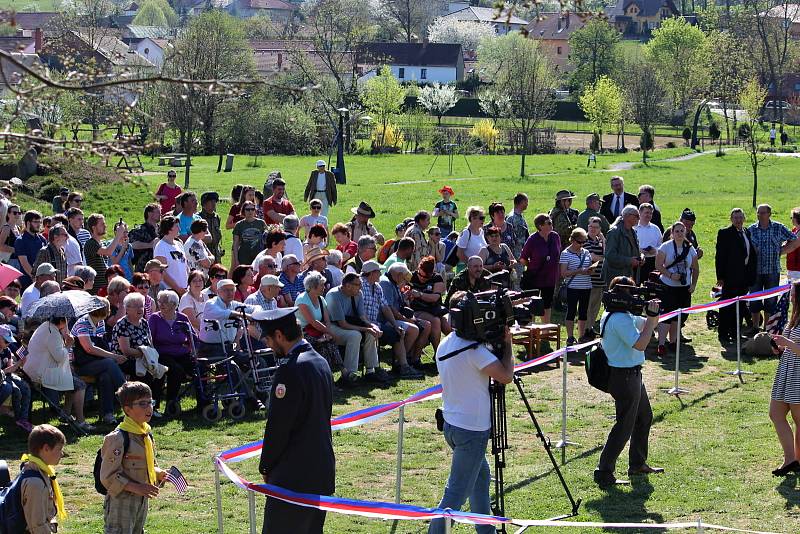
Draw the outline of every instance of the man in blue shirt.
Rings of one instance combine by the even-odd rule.
[[[34,210],[28,210],[24,216],[24,221],[25,231],[14,243],[15,254],[16,254],[24,275],[18,278],[23,291],[32,284],[33,268],[39,250],[47,246],[47,240],[41,235],[42,227],[42,214]]]
[[[196,194],[191,191],[185,191],[180,198],[180,203],[181,211],[178,217],[180,228],[178,238],[185,242],[191,235],[191,224],[196,220],[200,220],[201,218],[197,212],[198,202]]]
[[[771,206],[767,204],[760,204],[757,209],[758,222],[749,226],[750,236],[757,253],[756,281],[749,291],[754,292],[778,286],[780,281],[781,263],[780,259],[781,255],[790,253],[800,245],[795,235],[783,224],[771,220]],[[762,325],[761,310],[765,310],[768,318],[774,311],[776,299],[772,298],[764,301],[753,301],[749,303],[754,328],[758,328]]]
[[[645,359],[644,351],[648,344],[658,323],[659,300],[651,300],[647,306],[647,320],[622,311],[604,313],[601,319],[602,345],[607,356],[610,369],[609,382],[609,392],[615,400],[616,421],[609,434],[594,474],[594,480],[603,489],[619,484],[628,484],[623,480],[617,480],[614,474],[616,463],[626,444],[630,440],[628,475],[661,473],[664,469],[651,467],[647,463],[649,433],[653,416],[646,389],[642,379],[641,369]],[[636,285],[630,277],[616,277],[610,283],[609,290],[614,292],[617,285]],[[628,291],[619,287],[616,291]]]

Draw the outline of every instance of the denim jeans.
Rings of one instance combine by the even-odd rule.
[[[491,430],[481,431],[472,431],[453,426],[445,421],[444,428],[444,438],[453,451],[450,473],[439,508],[459,510],[469,497],[471,512],[481,514],[491,514],[489,494],[490,470],[485,456]],[[433,534],[445,533],[444,519],[436,519],[431,521],[428,533]],[[495,528],[491,525],[476,525],[476,531],[480,534],[494,534]]]
[[[11,394],[12,398],[12,407],[16,420],[28,420],[31,403],[31,393],[30,388],[24,380],[14,375],[8,375],[5,380],[10,383],[12,388]]]
[[[780,273],[772,273],[770,274],[757,274],[754,285],[750,287],[750,292],[756,292],[766,289],[770,289],[779,285],[780,281]],[[770,314],[774,312],[776,301],[776,297],[775,297],[761,301],[752,301],[748,302],[751,313],[757,313],[765,309]]]
[[[96,358],[96,360],[79,366],[76,370],[76,374],[80,376],[95,376],[97,381],[96,387],[100,395],[101,407],[101,415],[103,416],[114,413],[114,405],[115,393],[120,386],[125,383],[125,377],[120,367],[115,360],[108,358]]]

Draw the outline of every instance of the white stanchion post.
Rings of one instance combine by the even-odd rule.
[[[674,386],[667,391],[668,394],[676,396],[676,397],[684,393],[688,393],[688,390],[679,387],[679,376],[680,372],[679,368],[680,362],[681,332],[681,323],[682,309],[679,309],[677,317],[677,335],[676,344],[675,363]]]
[[[249,526],[249,534],[257,534],[256,518],[255,505],[255,496],[253,491],[247,491],[248,497]]]
[[[221,485],[219,473],[219,470],[215,464],[214,467],[214,479],[215,483],[216,503],[217,520],[218,534],[223,534],[223,526],[222,503]]]
[[[740,297],[737,297],[735,304],[736,308],[736,341],[737,363],[737,367],[735,371],[730,371],[726,373],[738,377],[741,383],[743,383],[742,375],[747,374],[754,374],[749,371],[743,371],[741,368],[741,328],[740,305]]]
[[[570,445],[577,445],[577,444],[568,440],[566,431],[567,423],[567,394],[568,352],[565,348],[562,358],[562,382],[561,423],[561,438],[554,447],[557,449],[561,449],[561,462],[563,466],[566,462],[566,448]]]
[[[452,533],[452,529],[451,518],[447,517],[444,518],[445,522],[445,534],[450,534]]]
[[[698,518],[697,523],[697,532],[698,534],[702,534],[704,531],[704,530],[701,518]]]
[[[398,431],[397,444],[396,476],[395,498],[395,502],[399,504],[401,497],[402,475],[402,462],[403,452],[404,430],[404,404],[399,409]]]

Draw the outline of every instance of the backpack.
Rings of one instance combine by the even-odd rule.
[[[24,480],[38,477],[44,481],[44,476],[37,470],[31,470],[29,471],[22,471],[10,485],[0,490],[0,534],[22,534],[27,532],[27,525],[21,500],[21,484]]]
[[[377,255],[377,261],[382,264],[385,263],[388,258],[396,249],[395,245],[396,239],[390,239],[385,241],[384,245],[380,249]]]
[[[604,392],[608,392],[608,386],[610,371],[608,360],[601,343],[593,346],[587,354],[585,360],[585,370],[589,384],[599,390]],[[600,338],[602,338],[605,327],[610,317],[614,312],[610,312],[605,321],[601,326]]]
[[[97,492],[102,495],[107,495],[107,488],[102,484],[100,476],[102,462],[101,449],[98,449],[97,451],[93,469],[94,485]],[[125,455],[129,449],[130,441],[129,433],[124,430],[119,430],[123,438],[123,450],[122,455]]]

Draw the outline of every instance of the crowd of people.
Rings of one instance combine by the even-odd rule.
[[[573,208],[576,195],[567,189],[556,192],[553,207],[526,220],[528,196],[518,192],[508,209],[500,202],[466,208],[463,227],[453,188],[444,185],[431,211],[419,210],[398,224],[394,236],[382,236],[373,223],[376,213],[365,200],[352,207],[350,221],[329,222],[328,211],[337,201],[336,180],[319,160],[304,191],[307,213],[297,212],[279,172],[271,172],[261,192],[251,185],[235,185],[227,215],[216,210],[221,196],[215,191],[183,191],[171,169],[143,212],[143,220],[132,228],[120,219],[109,228],[102,213],[83,213],[83,194],[63,188],[53,202],[52,216],[15,205],[11,188],[0,189],[5,198],[0,203],[0,259],[23,272],[0,295],[0,343],[3,353],[5,411],[12,412],[19,427],[29,430],[30,381],[55,403],[66,392],[64,407],[86,431],[94,428],[84,418],[85,392],[90,387],[99,397],[101,423],[115,421],[114,391],[136,372],[136,364],[153,348],[169,372],[152,382],[156,418],[192,373],[187,333],[173,328],[175,321],[191,323],[200,355],[214,355],[239,343],[245,334],[257,348],[266,346],[258,332],[231,325],[211,331],[203,321],[235,319],[240,309],[297,307],[304,338],[339,372],[338,387],[349,388],[362,381],[379,385],[388,383],[391,375],[380,365],[379,352],[384,346],[392,351],[392,372],[404,380],[424,377],[421,357],[426,346],[436,347],[451,330],[447,310],[453,293],[491,289],[489,278],[514,288],[539,290],[546,310],[540,320],[549,324],[554,301],[563,304],[568,345],[595,338],[603,291],[616,276],[626,276],[639,283],[649,280],[669,287],[663,304],[665,312],[688,306],[696,288],[704,252],[693,229],[697,216],[687,207],[666,228],[651,185],[640,185],[637,195],[626,191],[623,177],[612,176],[608,195],[587,194],[583,211]],[[715,267],[722,298],[778,285],[781,255],[788,254],[789,277],[800,277],[800,252],[796,251],[800,212],[793,212],[793,230],[771,220],[771,208],[764,204],[757,209],[758,221],[746,228],[742,209],[731,211],[731,227],[719,231]],[[77,319],[55,317],[41,325],[25,319],[33,302],[58,291],[85,291],[104,298],[105,307]],[[658,326],[658,355],[665,355],[680,342],[676,318]],[[721,343],[735,341],[735,313],[723,307],[718,331]],[[753,303],[746,315],[755,330],[763,324],[762,307],[770,312],[775,302]],[[224,230],[232,235],[229,263],[221,244]]]

